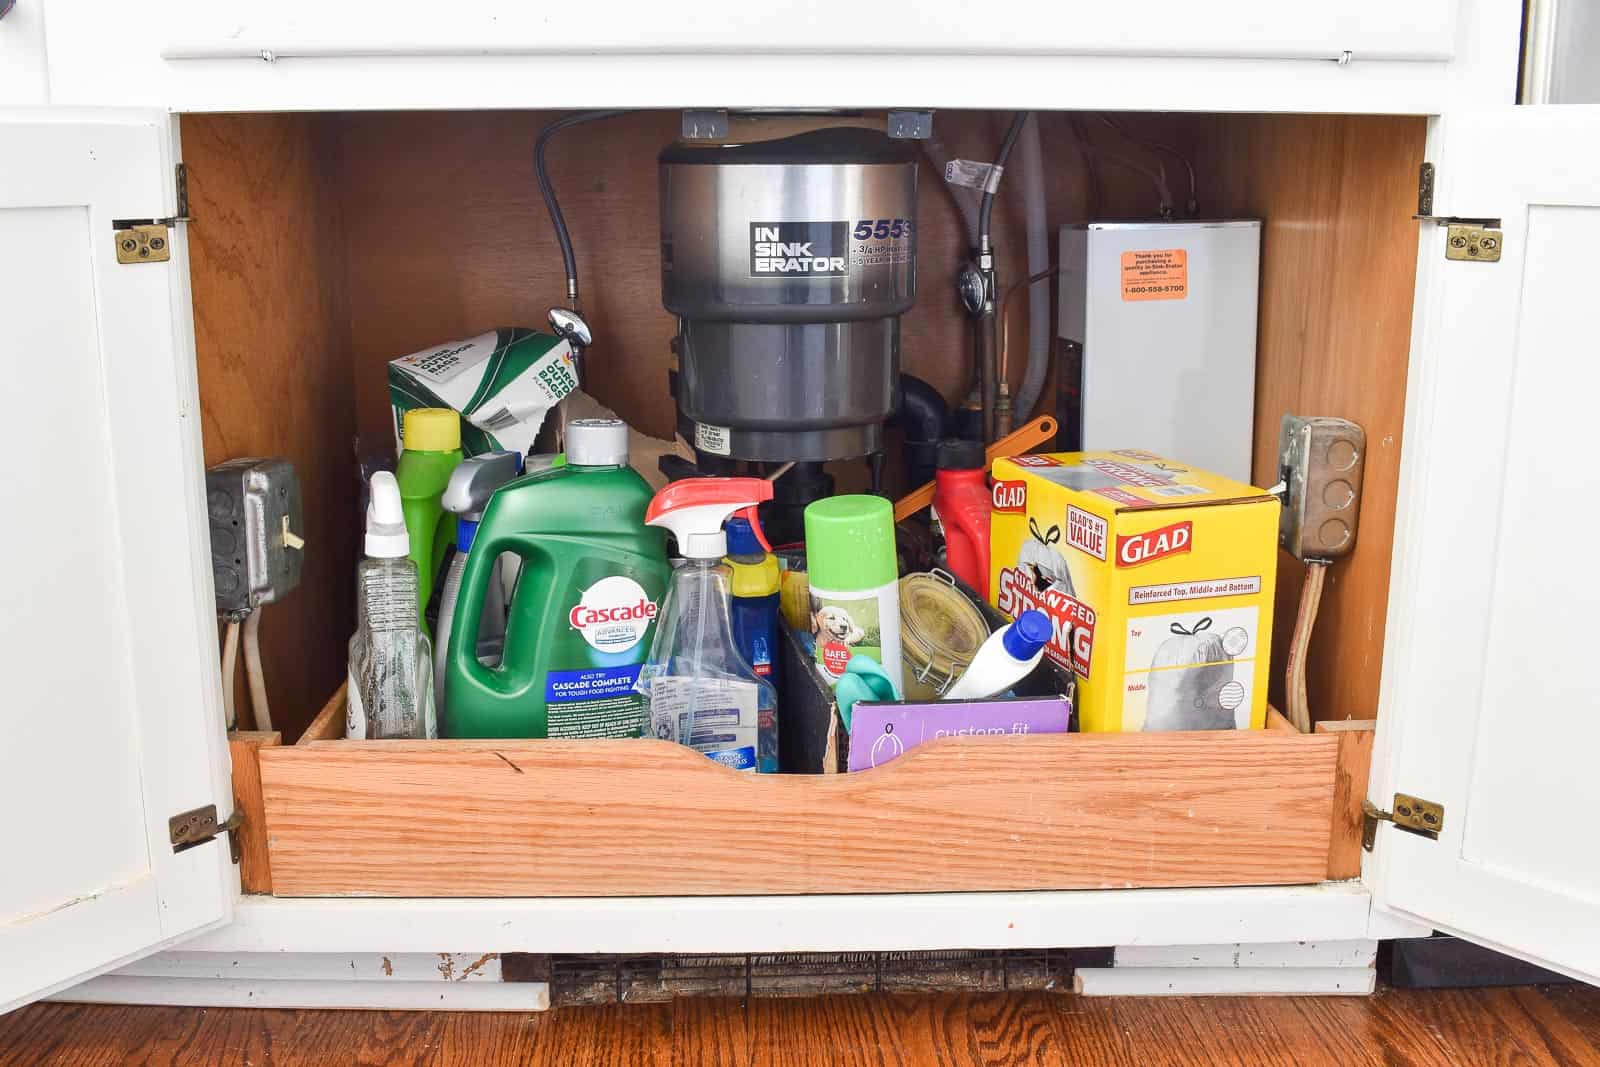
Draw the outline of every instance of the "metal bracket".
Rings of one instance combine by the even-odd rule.
[[[926,140],[932,136],[933,111],[929,110],[892,109],[888,111],[886,123],[888,136],[894,139],[905,139]]]
[[[683,110],[681,118],[680,135],[683,140],[720,140],[728,137],[729,115],[727,110],[700,110]]]
[[[137,263],[162,262],[170,260],[170,241],[167,231],[174,228],[177,223],[190,221],[186,165],[178,162],[175,166],[175,205],[177,214],[169,217],[137,219],[113,219],[115,249],[118,263]]]
[[[227,820],[219,825],[215,805],[207,805],[173,816],[169,821],[169,838],[175,853],[184,851],[214,839],[220,833],[227,833],[232,863],[240,863],[240,847],[238,832],[243,824],[243,813],[236,808]]]
[[[1452,261],[1498,262],[1501,257],[1504,236],[1502,231],[1473,224],[1450,224],[1447,231],[1445,258]]]
[[[1433,164],[1425,161],[1421,164],[1419,173],[1418,202],[1416,217],[1421,218],[1431,217],[1433,213],[1434,195],[1436,172]]]
[[[1395,793],[1393,803],[1393,812],[1382,810],[1367,800],[1363,801],[1362,848],[1369,852],[1373,851],[1378,824],[1382,822],[1391,822],[1398,828],[1436,841],[1443,826],[1444,810],[1443,805],[1404,794]]]

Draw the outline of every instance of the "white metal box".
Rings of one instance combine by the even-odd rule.
[[[1060,336],[1082,346],[1081,449],[1141,448],[1249,483],[1251,476],[1261,222],[1257,220],[1098,222],[1063,227],[1060,233]]]

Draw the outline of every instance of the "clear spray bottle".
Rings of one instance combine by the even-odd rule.
[[[738,650],[731,625],[729,570],[721,561],[728,548],[722,524],[736,512],[747,516],[765,548],[755,507],[772,496],[771,484],[760,478],[704,478],[675,482],[657,493],[646,512],[646,523],[671,529],[684,560],[673,572],[650,654],[637,687],[649,699],[651,736],[684,744],[733,769],[775,773],[778,769],[777,689],[755,671]]]
[[[409,557],[409,542],[396,475],[380,470],[371,477],[365,544],[366,558],[358,565],[357,628],[349,643],[346,736],[353,739],[432,738],[437,736],[431,669],[431,645],[420,627],[417,566]]]

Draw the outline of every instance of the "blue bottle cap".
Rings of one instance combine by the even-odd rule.
[[[727,554],[737,556],[761,556],[766,553],[756,538],[750,520],[740,517],[732,517],[724,525],[727,541]]]
[[[1051,640],[1053,629],[1047,614],[1038,610],[1029,610],[1022,613],[1002,635],[1002,644],[1009,655],[1017,661],[1028,661]]]

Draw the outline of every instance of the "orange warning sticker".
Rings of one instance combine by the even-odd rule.
[[[1185,249],[1124,251],[1121,255],[1122,300],[1127,301],[1168,300],[1181,300],[1187,296],[1187,253]]]

